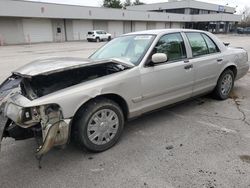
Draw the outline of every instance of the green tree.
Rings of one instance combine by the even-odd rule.
[[[131,6],[132,5],[131,0],[125,0],[124,4],[123,5],[124,8],[128,7],[126,6]]]
[[[122,8],[122,4],[120,0],[103,0],[103,6],[102,4],[103,7],[112,8]]]
[[[139,0],[134,0],[136,1],[132,4],[135,5],[142,5],[146,3],[144,3]]]

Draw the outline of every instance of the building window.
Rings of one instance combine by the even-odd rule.
[[[199,14],[199,9],[193,9],[193,7],[190,11],[190,14]]]
[[[61,33],[61,28],[59,27],[57,27],[57,33]]]
[[[179,8],[181,9],[166,9],[166,12],[170,13],[174,13],[183,14],[185,13],[185,9],[183,8]]]

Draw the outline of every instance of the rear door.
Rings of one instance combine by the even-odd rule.
[[[194,72],[194,80],[193,95],[195,95],[203,93],[212,90],[215,86],[217,82],[218,69],[219,70],[221,70],[221,68],[223,60],[222,55],[219,49],[216,45],[214,41],[207,35],[205,33],[193,32],[185,32],[186,35],[192,50],[192,57],[189,61],[193,64]]]

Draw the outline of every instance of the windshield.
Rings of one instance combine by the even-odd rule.
[[[116,38],[111,41],[98,50],[91,56],[90,55],[90,59],[102,59],[117,58],[121,58],[126,60],[134,64],[134,65],[138,65],[154,39],[154,35],[127,35],[129,36],[124,36]]]

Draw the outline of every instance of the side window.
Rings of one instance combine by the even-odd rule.
[[[161,37],[157,44],[155,48],[155,52],[158,53],[165,53],[168,57],[168,61],[173,61],[182,59],[187,58],[185,45],[182,37],[180,33],[175,33],[171,34],[168,34]]]
[[[202,34],[202,35],[206,42],[208,49],[209,53],[216,53],[221,51],[219,49],[212,39],[205,34]]]
[[[207,54],[209,53],[207,45],[204,39],[200,33],[186,33],[186,35],[189,41],[190,45],[192,49],[193,57],[195,57]]]

